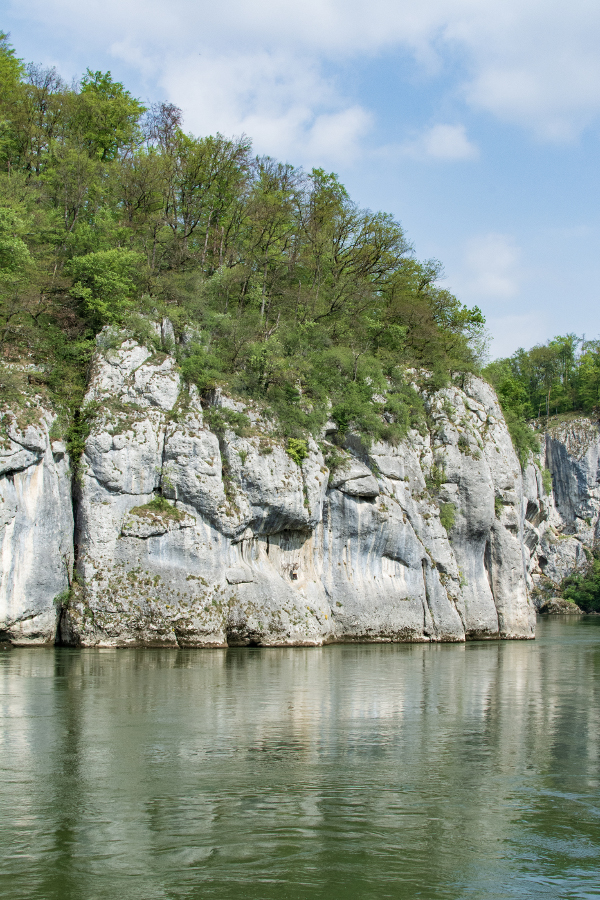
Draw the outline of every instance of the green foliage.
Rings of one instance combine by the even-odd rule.
[[[600,341],[584,341],[572,334],[555,337],[544,345],[538,345],[527,351],[520,349],[509,358],[495,361],[486,367],[483,374],[495,387],[515,445],[523,465],[531,452],[537,452],[537,443],[527,429],[526,420],[564,413],[575,412],[592,415],[600,410]]]
[[[184,513],[180,510],[172,505],[168,500],[161,495],[157,495],[151,501],[144,505],[132,508],[128,514],[148,518],[159,518],[165,520],[169,520],[179,521],[184,517]]]
[[[539,453],[540,449],[539,441],[532,429],[524,418],[516,414],[511,408],[503,409],[506,423],[516,452],[522,468],[526,466],[531,456]]]
[[[470,449],[470,445],[468,439],[464,433],[461,433],[459,436],[457,445],[459,450],[463,453],[469,453]]]
[[[138,136],[138,122],[145,108],[125,90],[122,84],[112,80],[111,73],[93,72],[89,68],[81,81],[81,90],[77,96],[69,125],[90,157],[102,160],[114,159],[121,148],[129,146]]]
[[[544,492],[547,496],[552,492],[553,486],[552,473],[545,467],[542,471],[542,480]]]
[[[26,374],[22,371],[16,370],[11,367],[0,365],[0,409],[6,409],[20,406],[27,393],[27,379]]]
[[[324,461],[329,470],[329,481],[331,481],[335,472],[341,470],[349,464],[350,459],[347,453],[339,449],[334,445],[326,445],[321,448],[324,452]]]
[[[448,534],[449,534],[454,526],[456,518],[456,508],[454,504],[450,502],[440,504],[440,522]]]
[[[6,91],[17,86],[24,73],[24,67],[22,61],[16,58],[14,49],[9,43],[9,35],[0,30],[0,85],[4,91]]]
[[[526,465],[531,455],[539,453],[539,442],[527,420],[531,415],[533,409],[527,389],[521,378],[516,375],[508,360],[499,360],[487,366],[483,374],[496,389],[498,397],[514,447],[522,467]]]
[[[139,281],[138,273],[143,261],[141,254],[119,248],[95,252],[71,259],[66,269],[75,282],[71,291],[72,295],[82,301],[84,316],[96,331],[106,325],[122,324],[133,307],[136,285]]]
[[[227,429],[231,429],[239,438],[247,435],[250,427],[250,418],[244,413],[224,407],[215,408],[210,407],[204,411],[204,417],[211,430],[220,437],[223,438]]]
[[[298,466],[301,466],[303,461],[308,455],[308,446],[305,440],[290,438],[287,445],[286,452]]]
[[[585,612],[595,612],[600,613],[600,560],[595,558],[584,573],[567,576],[561,584],[561,593],[563,598],[573,602]]]
[[[155,104],[148,110],[108,73],[88,70],[77,87],[66,86],[54,70],[19,62],[5,35],[0,36],[0,358],[36,364],[64,418],[71,451],[79,458],[87,414],[80,411],[89,361],[98,332],[110,325],[149,344],[158,344],[149,323],[167,316],[176,330],[175,352],[185,380],[205,395],[218,386],[255,401],[277,421],[278,439],[305,441],[309,433],[317,436],[329,416],[338,424],[340,439],[359,433],[365,447],[374,440],[400,441],[410,428],[424,428],[423,402],[408,380],[436,387],[478,367],[484,340],[484,320],[478,308],[468,309],[439,285],[441,266],[435,261],[418,262],[400,224],[391,215],[357,207],[336,175],[319,168],[308,172],[266,157],[253,158],[249,141],[216,135],[197,138],[182,131],[180,110],[169,104]],[[220,410],[216,430],[233,425]]]
[[[99,412],[99,405],[97,401],[93,401],[75,410],[70,420],[66,434],[66,442],[72,468],[76,477],[80,474],[81,468],[81,460],[87,439],[90,433],[93,422]]]
[[[215,388],[220,380],[224,380],[225,375],[221,359],[215,354],[208,351],[195,343],[189,349],[181,364],[182,375],[188,384],[194,384],[202,394]]]
[[[435,461],[432,466],[429,473],[425,478],[427,490],[428,490],[430,494],[434,495],[438,494],[445,479],[445,470],[442,462]]]
[[[29,269],[32,262],[30,253],[26,244],[22,238],[26,229],[24,223],[13,209],[0,207],[0,280],[7,276]]]
[[[494,504],[495,518],[500,519],[504,509],[504,504],[501,498],[496,495],[494,499]]]
[[[73,593],[72,588],[69,587],[58,594],[54,597],[53,603],[56,609],[60,610],[64,608],[68,608],[71,602]]]

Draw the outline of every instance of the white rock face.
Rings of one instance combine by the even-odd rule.
[[[215,410],[204,411],[196,394],[183,391],[173,361],[129,342],[107,359],[98,355],[87,399],[98,401],[100,410],[86,445],[77,508],[76,538],[79,585],[61,619],[62,639],[85,646],[198,646],[316,644],[333,641],[460,641],[471,638],[532,638],[535,613],[527,595],[522,548],[522,485],[520,468],[493,391],[482,381],[472,378],[463,391],[451,387],[427,399],[434,429],[423,436],[413,431],[398,447],[376,443],[368,455],[352,440],[343,465],[330,474],[319,446],[310,440],[308,456],[297,466],[253,406],[246,410],[252,426],[242,437],[226,426],[211,430]],[[217,393],[215,409],[242,411],[243,405]],[[159,491],[171,506],[149,505]]]
[[[494,393],[485,382],[474,378],[425,398],[430,426],[423,435],[413,430],[399,446],[377,443],[367,453],[355,437],[349,437],[340,466],[330,473],[322,452],[329,444],[309,441],[308,455],[299,467],[288,454],[259,409],[215,392],[211,409],[204,411],[196,392],[184,390],[173,358],[128,341],[117,351],[97,355],[86,400],[99,409],[86,445],[77,497],[77,522],[74,548],[70,469],[64,445],[49,438],[53,414],[40,406],[3,416],[0,438],[0,639],[19,644],[52,644],[58,631],[64,641],[87,646],[222,646],[240,644],[319,644],[332,641],[460,641],[472,638],[532,638],[535,614],[526,587],[552,590],[569,573],[585,567],[600,537],[600,428],[584,416],[552,426],[544,438],[540,457],[522,474]],[[245,412],[252,425],[240,436],[226,424],[228,411]],[[75,550],[79,581],[62,610],[56,599],[67,590]],[[552,473],[553,491],[544,491],[542,468]],[[157,496],[166,498],[170,506],[148,506]],[[335,435],[335,423],[327,423],[325,438]]]
[[[20,415],[9,412],[3,414],[3,432],[0,436],[0,639],[8,640],[17,645],[53,644],[56,634],[59,608],[54,600],[68,588],[73,559],[73,524],[70,471],[64,443],[50,440],[49,430],[54,417],[48,410],[31,405],[21,416],[34,418],[34,424],[19,424]]]
[[[600,538],[600,430],[597,422],[584,417],[575,417],[568,421],[552,425],[544,436],[539,459],[528,467],[524,475],[525,550],[532,586],[550,588],[559,584],[565,576],[586,566],[592,550]],[[548,494],[544,491],[541,473],[542,468],[548,469],[552,477],[552,489]],[[540,602],[544,601],[543,592],[536,592]]]

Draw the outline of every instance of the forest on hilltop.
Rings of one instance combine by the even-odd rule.
[[[366,437],[396,440],[423,417],[422,403],[410,383],[436,388],[480,369],[485,345],[484,319],[478,307],[469,309],[440,285],[441,267],[437,261],[418,262],[400,224],[391,215],[358,208],[335,174],[317,168],[309,172],[271,158],[254,156],[248,138],[196,137],[183,131],[181,111],[168,102],[145,106],[108,73],[87,71],[78,84],[66,85],[56,71],[20,61],[5,34],[0,31],[0,388],[5,405],[29,392],[47,392],[59,412],[64,433],[75,441],[86,414],[82,407],[89,364],[99,331],[112,325],[114,341],[126,334],[175,355],[186,380],[205,394],[219,384],[238,396],[252,397],[273,412],[283,436],[299,438],[319,431],[327,416],[336,420],[342,436],[350,428]],[[482,373],[496,388],[522,463],[537,443],[528,421],[562,411],[594,412],[600,402],[600,343],[568,335],[487,365]],[[162,347],[152,324],[166,316],[174,324],[175,343]]]
[[[50,393],[68,432],[81,414],[86,374],[97,334],[108,325],[175,354],[186,380],[206,393],[218,384],[239,395],[254,398],[275,414],[283,435],[299,437],[318,430],[330,415],[343,433],[351,427],[369,438],[398,439],[422,414],[419,396],[408,384],[417,377],[435,387],[478,368],[484,337],[484,319],[478,308],[468,309],[438,283],[442,269],[436,261],[418,262],[400,224],[391,215],[358,208],[336,176],[319,168],[307,173],[291,164],[253,155],[248,138],[194,137],[183,130],[180,110],[167,102],[146,107],[107,73],[87,71],[78,84],[67,86],[55,71],[19,61],[5,33],[0,36],[0,377],[4,403],[24,389],[25,382]],[[174,346],[160,347],[151,323],[167,316],[177,335]]]
[[[492,362],[483,370],[483,374],[496,389],[515,444],[524,463],[529,451],[537,450],[537,438],[528,423],[533,420],[538,427],[544,426],[550,416],[575,413],[598,417],[600,410],[600,341],[580,338],[573,334],[561,336],[527,350],[520,348],[512,356]]]

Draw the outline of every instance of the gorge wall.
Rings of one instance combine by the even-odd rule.
[[[43,406],[27,401],[20,413],[4,412],[0,420],[0,639],[8,637],[15,643],[41,644],[51,642],[56,629],[57,615],[57,598],[68,588],[73,562],[73,515],[70,467],[64,444],[49,437],[55,415]]]
[[[541,439],[540,457],[527,467],[524,476],[525,515],[524,524],[524,543],[534,603],[539,608],[553,593],[564,577],[586,567],[600,538],[600,431],[597,421],[581,416],[569,416],[550,421]],[[544,490],[542,472],[545,468],[553,483],[551,489]]]
[[[20,427],[16,416],[6,417],[0,461],[0,538],[3,544],[0,595],[0,638],[17,644],[62,642],[82,646],[147,646],[218,647],[236,645],[313,645],[336,641],[460,641],[477,638],[532,638],[536,613],[528,596],[526,562],[540,567],[550,519],[538,469],[527,470],[525,482],[493,390],[482,379],[468,378],[463,389],[450,387],[425,397],[429,426],[422,434],[414,430],[397,446],[377,442],[367,452],[355,438],[333,449],[333,422],[300,463],[291,457],[258,406],[237,402],[218,391],[204,410],[197,393],[183,386],[174,359],[127,340],[120,349],[96,355],[86,402],[95,413],[74,489],[75,522],[72,513],[70,476],[64,445],[50,440],[52,414],[38,407],[36,423]],[[243,432],[231,426],[232,412],[244,412],[251,424]],[[335,449],[336,467],[327,466],[328,451]],[[75,556],[75,580],[69,578]]]

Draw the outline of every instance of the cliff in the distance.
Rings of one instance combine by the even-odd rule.
[[[485,382],[471,377],[463,390],[452,386],[426,398],[430,428],[424,435],[412,430],[399,446],[377,443],[366,453],[351,437],[342,448],[333,447],[334,423],[319,444],[310,440],[306,457],[298,462],[290,456],[257,406],[243,405],[215,391],[210,410],[203,409],[197,394],[184,388],[173,358],[127,341],[119,350],[97,355],[87,397],[96,410],[75,489],[75,529],[76,579],[70,592],[53,601],[66,588],[71,527],[63,448],[49,444],[49,418],[42,417],[26,461],[17,461],[26,436],[15,433],[2,478],[3,519],[18,506],[14,525],[2,524],[3,560],[0,634],[16,643],[55,640],[86,646],[197,646],[315,644],[332,641],[460,641],[471,638],[531,638],[534,632],[534,611],[527,594],[523,555],[521,471],[494,393]],[[247,415],[250,426],[236,430],[231,411]],[[335,468],[326,465],[327,451],[333,451]]]
[[[534,601],[537,607],[551,596],[564,577],[575,571],[585,568],[600,537],[600,431],[597,421],[583,416],[571,416],[551,420],[543,437],[539,460],[527,467],[524,476],[524,487],[526,499],[524,539]],[[552,490],[544,491],[541,472],[544,468],[551,474]]]

